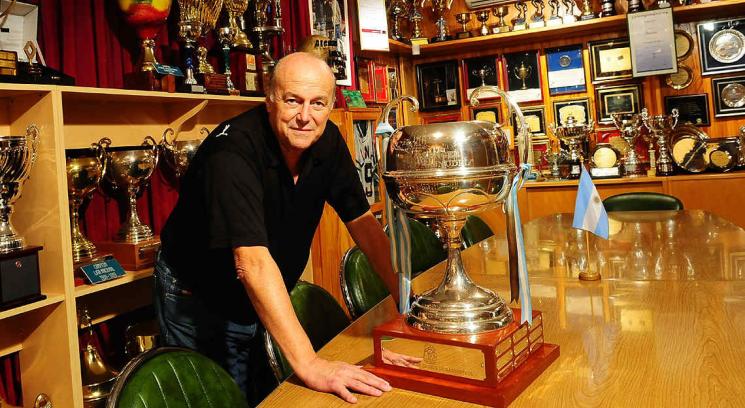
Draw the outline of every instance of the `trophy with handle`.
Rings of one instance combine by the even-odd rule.
[[[656,172],[660,175],[666,176],[674,173],[673,162],[668,145],[669,138],[671,133],[676,127],[678,122],[679,112],[677,108],[672,109],[671,115],[649,115],[646,108],[643,108],[641,117],[643,126],[649,130],[654,135],[658,148],[658,157],[656,163]]]
[[[624,114],[612,113],[613,123],[620,133],[620,137],[625,141],[628,147],[623,158],[623,163],[624,175],[630,177],[641,176],[645,173],[639,160],[636,150],[636,143],[640,134],[642,124],[640,115],[636,114]]]
[[[165,171],[162,173],[172,185],[177,185],[181,177],[185,174],[203,139],[179,140],[172,128],[167,128],[164,132],[161,141],[159,145],[162,158],[161,162]],[[200,132],[204,139],[209,133],[208,128],[202,128]]]
[[[196,53],[197,41],[200,35],[201,29],[198,21],[200,10],[200,0],[178,0],[179,8],[179,20],[178,25],[179,31],[179,38],[183,44],[181,51],[184,56],[184,78],[183,82],[179,87],[179,92],[196,93],[204,93],[205,89],[203,85],[198,82],[195,76],[196,70]]]

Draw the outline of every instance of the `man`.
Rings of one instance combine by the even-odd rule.
[[[379,224],[371,213],[351,157],[337,127],[328,121],[334,100],[335,80],[330,68],[321,60],[308,53],[294,53],[279,61],[267,91],[266,106],[257,107],[219,125],[201,145],[181,183],[179,199],[161,234],[162,246],[155,268],[156,284],[155,303],[165,343],[193,348],[213,358],[225,367],[255,405],[266,395],[270,376],[260,342],[262,326],[272,335],[297,375],[308,387],[320,391],[336,393],[348,402],[357,402],[350,390],[377,396],[390,389],[388,383],[354,365],[323,360],[316,355],[291,306],[287,290],[294,286],[306,264],[313,235],[321,216],[324,202],[329,202],[343,221],[356,243],[368,257],[392,293],[398,293],[391,263],[387,238]]]

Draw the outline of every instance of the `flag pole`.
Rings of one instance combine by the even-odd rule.
[[[601,275],[597,269],[594,271],[591,270],[590,253],[589,236],[590,232],[585,230],[584,232],[586,240],[586,257],[587,255],[586,261],[587,269],[584,271],[580,271],[579,276],[579,280],[590,281],[595,281],[601,279]]]

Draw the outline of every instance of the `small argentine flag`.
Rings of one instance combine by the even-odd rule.
[[[582,168],[576,200],[572,228],[585,230],[605,239],[608,239],[609,229],[608,216],[596,188],[592,182],[591,176],[582,165]]]

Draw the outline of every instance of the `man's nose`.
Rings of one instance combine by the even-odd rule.
[[[301,109],[299,112],[299,119],[303,122],[309,122],[310,120],[310,104],[311,103],[307,102],[302,104]]]

